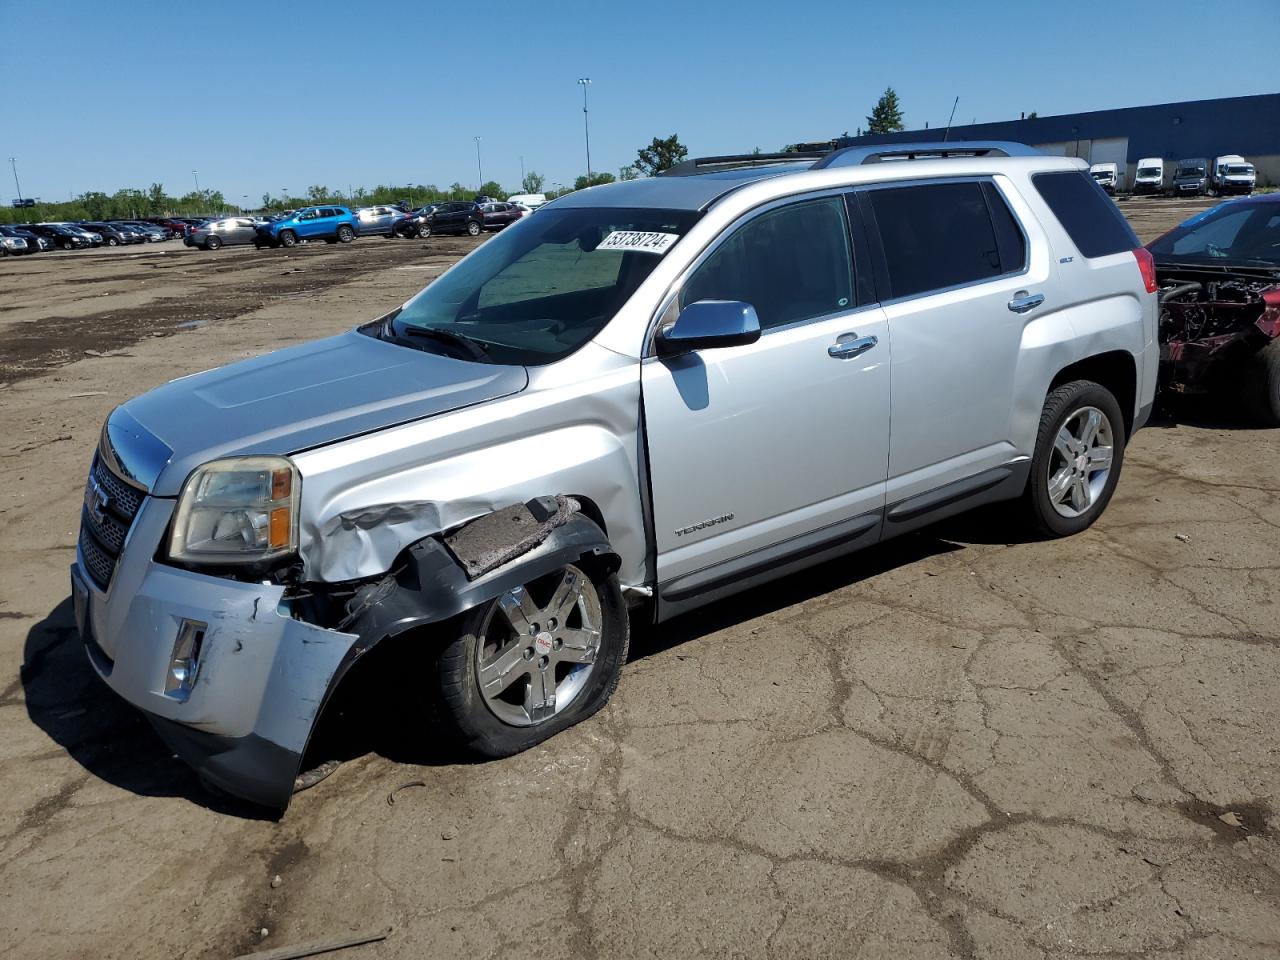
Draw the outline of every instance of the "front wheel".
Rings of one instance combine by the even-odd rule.
[[[1273,340],[1251,358],[1250,368],[1244,382],[1246,401],[1259,424],[1268,427],[1280,427],[1280,339]]]
[[[354,230],[348,225],[340,225],[337,231],[337,240],[342,243],[349,243],[353,241],[355,237]]]
[[[467,223],[467,234],[473,237],[480,235],[482,231],[482,227],[480,223],[473,221]]]
[[[119,241],[113,237],[112,238],[108,238],[106,242],[109,247],[115,247],[119,245]]]
[[[206,249],[214,252],[222,246],[222,242],[220,238],[215,236],[211,236],[206,239],[205,245]]]
[[[1043,535],[1054,537],[1073,535],[1089,527],[1104,511],[1116,487],[1121,470],[1126,439],[1124,421],[1118,402],[1110,391],[1096,382],[1081,380],[1061,385],[1049,393],[1043,410],[1024,505],[1034,528]]]
[[[279,242],[286,247],[292,247],[296,245],[298,241],[296,234],[290,230],[284,230],[279,235]]]
[[[445,648],[439,659],[438,679],[445,717],[467,751],[492,759],[518,753],[595,714],[613,694],[626,659],[629,640],[628,616],[616,575],[588,565],[569,565],[517,587],[461,616],[456,639]]]
[[[417,228],[416,235],[418,239],[428,239],[431,235],[431,229],[430,225],[424,223]]]

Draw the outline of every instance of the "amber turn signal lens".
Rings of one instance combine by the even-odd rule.
[[[292,471],[285,469],[279,469],[272,472],[271,497],[272,501],[279,501],[288,498],[291,492]]]
[[[290,511],[288,507],[273,509],[270,514],[269,537],[269,544],[272,549],[287,547],[290,542]]]

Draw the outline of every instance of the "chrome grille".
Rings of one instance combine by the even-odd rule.
[[[145,497],[143,492],[125,482],[108,468],[100,456],[95,455],[86,485],[79,540],[79,553],[86,572],[98,587],[105,590],[109,585],[118,559],[129,531]]]

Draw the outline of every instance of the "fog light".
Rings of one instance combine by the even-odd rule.
[[[201,650],[207,626],[205,622],[182,619],[177,636],[175,640],[165,681],[165,695],[184,702],[188,697],[196,681],[199,669]]]

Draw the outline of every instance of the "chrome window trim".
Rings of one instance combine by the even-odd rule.
[[[643,343],[641,362],[656,358],[655,339],[665,313],[678,298],[684,285],[695,271],[738,229],[758,217],[778,208],[804,202],[829,198],[844,199],[854,188],[844,185],[775,198],[748,209],[730,222],[712,238],[671,283],[660,299],[658,307],[652,312]],[[761,339],[775,333],[878,307],[878,303],[856,305],[851,310],[837,311],[769,328],[762,328]],[[857,293],[856,272],[859,263],[853,258],[854,250],[853,238],[850,234],[847,245],[851,255],[851,270],[852,292]],[[849,210],[844,202],[842,215],[848,232]]]
[[[996,174],[975,174],[955,177],[886,181],[881,183],[860,185],[853,189],[854,193],[875,191],[889,188],[914,187],[955,183],[975,183],[990,182],[1002,197],[1024,241],[1024,256],[1022,269],[966,282],[892,298],[881,299],[880,305],[886,307],[954,292],[1029,274],[1031,255],[1031,240],[1013,206],[1008,200],[1006,191],[1002,189]],[[883,244],[877,225],[872,242],[880,247],[880,255],[883,259]],[[995,226],[993,221],[992,228],[995,238]]]

